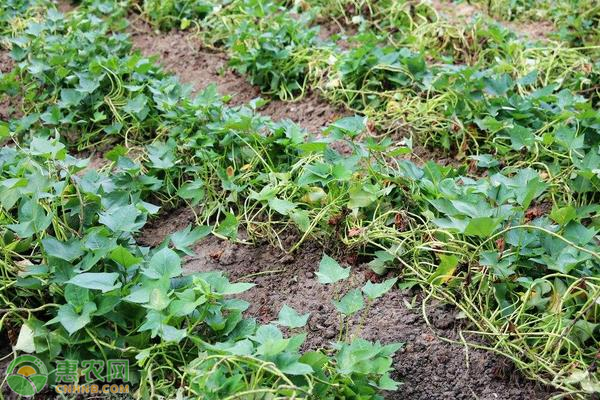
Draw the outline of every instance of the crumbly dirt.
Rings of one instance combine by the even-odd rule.
[[[203,47],[199,40],[191,33],[176,31],[155,33],[151,27],[140,19],[133,16],[130,20],[129,32],[135,48],[140,50],[145,56],[157,55],[159,63],[169,71],[179,76],[180,80],[185,83],[192,84],[195,91],[200,91],[211,83],[215,83],[219,92],[224,95],[232,95],[229,105],[242,105],[257,97],[261,97],[259,89],[248,82],[245,77],[238,75],[227,67],[228,58],[226,54],[220,50]],[[288,101],[272,100],[260,110],[261,114],[269,116],[275,121],[288,119],[300,125],[312,133],[319,133],[322,127],[348,114],[340,108],[330,105],[316,93],[307,93],[303,98],[292,102]]]
[[[55,1],[57,8],[61,13],[65,14],[69,12],[74,10],[78,6],[75,4],[75,0],[71,1],[72,0],[57,0],[59,1]]]
[[[14,63],[10,56],[9,51],[0,47],[0,73],[5,73],[9,72],[13,69],[14,65]]]
[[[378,340],[384,343],[404,342],[404,346],[394,358],[394,378],[403,382],[398,392],[388,392],[385,398],[407,400],[484,399],[488,400],[547,399],[551,394],[534,383],[525,381],[504,358],[489,352],[447,342],[441,338],[457,340],[462,323],[453,308],[441,305],[431,305],[426,312],[431,325],[427,324],[421,314],[421,303],[417,292],[393,290],[372,304],[362,328],[355,318],[351,324],[351,332],[370,340]],[[322,246],[314,242],[305,243],[295,254],[289,254],[265,244],[252,246],[233,243],[211,236],[198,243],[194,248],[196,255],[186,259],[184,266],[185,273],[219,270],[224,271],[232,281],[252,282],[257,285],[238,297],[250,302],[250,309],[245,313],[263,323],[274,322],[282,305],[286,304],[301,313],[310,313],[305,349],[313,349],[326,346],[337,337],[339,330],[339,319],[330,301],[335,297],[331,286],[318,284],[315,274],[324,251]],[[183,208],[152,222],[139,241],[147,245],[157,245],[171,232],[182,228],[193,221],[193,213]],[[353,265],[351,278],[336,290],[339,294],[361,286],[368,280],[377,281],[382,279],[373,274],[366,264]],[[343,254],[330,249],[328,253],[346,266],[357,258],[352,254]],[[291,234],[283,240],[289,246],[297,239]]]
[[[19,114],[20,96],[11,96],[0,92],[0,121],[7,121],[11,118],[17,117]],[[14,63],[10,56],[9,51],[0,47],[0,74],[9,73],[14,67]]]
[[[479,7],[465,2],[457,3],[450,2],[446,0],[433,0],[432,5],[436,11],[451,22],[461,24],[478,14],[486,14],[486,12]],[[548,21],[529,21],[525,22],[509,21],[501,21],[501,24],[514,32],[519,36],[534,40],[546,40],[555,29],[554,25]]]
[[[337,37],[336,44],[339,48],[346,50],[352,47],[351,43],[346,39],[355,35],[359,32],[356,26],[348,26],[344,25],[339,21],[326,18],[316,19],[316,23],[319,27],[319,38],[325,41],[332,39],[333,35]]]

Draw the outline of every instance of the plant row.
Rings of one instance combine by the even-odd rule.
[[[320,90],[327,99],[367,116],[379,133],[411,135],[419,145],[444,148],[459,159],[497,156],[510,165],[529,165],[540,163],[560,180],[564,171],[580,170],[582,164],[593,165],[600,137],[597,129],[599,118],[596,108],[599,64],[594,59],[569,48],[532,45],[499,26],[483,20],[477,20],[465,28],[452,27],[436,18],[432,10],[424,5],[414,7],[402,3],[385,26],[374,30],[369,24],[362,24],[357,35],[347,39],[351,47],[343,49],[331,40],[320,40],[314,21],[315,8],[299,14],[272,1],[258,0],[238,0],[213,9],[197,24],[206,43],[223,44],[230,50],[230,65],[267,93],[287,100],[310,90]],[[574,188],[567,178],[562,184]]]
[[[261,183],[270,165],[261,163],[255,149],[283,169],[290,158],[288,150],[276,158],[277,151],[285,147],[297,127],[271,124],[248,109],[224,109],[219,96],[210,88],[194,100],[183,95],[185,89],[150,60],[130,52],[131,45],[124,35],[114,31],[123,21],[114,17],[117,5],[106,4],[96,8],[88,7],[66,17],[52,9],[23,24],[23,30],[10,39],[17,69],[0,78],[16,85],[23,98],[25,116],[2,126],[3,139],[13,141],[0,152],[2,181],[1,228],[3,254],[0,328],[5,332],[19,332],[13,350],[35,354],[51,366],[51,382],[54,378],[53,364],[58,360],[129,359],[136,369],[129,374],[140,398],[185,396],[221,399],[226,397],[269,396],[284,398],[378,398],[378,391],[396,389],[397,385],[389,376],[393,354],[400,345],[374,343],[351,336],[348,330],[329,348],[300,353],[308,317],[284,305],[274,324],[262,325],[242,315],[250,304],[232,297],[254,286],[249,283],[230,283],[220,271],[182,276],[182,256],[192,254],[192,244],[211,233],[234,239],[240,222],[230,210],[237,208],[236,196]],[[158,213],[162,205],[186,201],[196,203],[202,199],[208,205],[203,214],[219,225],[203,225],[170,234],[156,249],[139,245],[135,239],[150,217]],[[393,281],[382,284],[367,284],[333,300],[339,312],[348,319],[391,288]],[[89,162],[70,155],[80,145],[112,145],[105,155],[107,163],[101,172],[90,167]],[[347,277],[348,271],[326,256],[319,270],[322,284],[333,284]],[[274,133],[268,143],[258,131],[269,129]],[[127,156],[137,148],[140,157]]]
[[[408,161],[393,161],[403,149],[390,151],[391,139],[358,141],[366,129],[364,117],[345,118],[328,126],[325,139],[316,140],[291,122],[273,122],[249,108],[228,108],[212,86],[193,99],[175,78],[132,50],[129,40],[119,32],[125,22],[116,12],[124,10],[113,3],[94,3],[65,18],[54,10],[34,17],[25,25],[10,26],[12,55],[18,63],[14,71],[1,77],[2,86],[22,95],[24,116],[0,127],[1,132],[17,143],[1,172],[6,176],[3,209],[3,231],[12,247],[5,260],[8,311],[2,320],[17,325],[32,318],[48,324],[65,343],[49,359],[88,349],[91,342],[104,352],[142,352],[140,388],[172,393],[174,380],[164,367],[175,365],[191,374],[180,376],[186,393],[217,387],[215,397],[244,390],[268,390],[283,396],[328,393],[334,397],[345,391],[371,396],[378,388],[393,388],[387,377],[392,349],[361,341],[337,345],[352,348],[312,362],[297,352],[300,339],[285,339],[272,327],[254,325],[240,336],[231,336],[242,321],[243,304],[220,296],[232,292],[219,274],[179,278],[181,267],[176,257],[186,254],[193,242],[209,232],[234,240],[242,227],[252,235],[279,243],[278,233],[293,226],[302,234],[293,251],[304,239],[332,237],[375,256],[371,266],[379,272],[398,267],[406,286],[421,284],[437,297],[456,304],[496,350],[511,358],[527,375],[579,395],[598,390],[598,376],[590,369],[597,355],[600,287],[598,280],[600,257],[597,251],[599,223],[597,153],[575,122],[575,132],[563,127],[561,136],[577,145],[570,167],[559,164],[534,169],[514,163],[504,168],[501,158],[479,153],[471,166],[456,169],[429,162],[420,167]],[[135,245],[135,234],[157,209],[184,203],[196,206],[199,227],[174,234],[155,250]],[[106,173],[87,170],[65,152],[93,146],[108,146]],[[113,322],[125,309],[107,317],[96,313],[103,297],[120,300],[115,307],[133,307],[116,329]],[[339,312],[348,315],[359,313],[363,296],[355,289],[336,301]],[[321,281],[330,284],[346,275],[345,270],[324,258]],[[80,244],[93,230],[116,243],[97,246],[110,252],[103,254]],[[198,364],[173,350],[186,345],[209,354],[210,362]],[[34,288],[17,286],[15,275],[42,265],[48,269],[28,275]],[[174,301],[198,302],[201,295],[213,300],[200,301],[189,314],[177,315]],[[222,310],[217,328],[203,310],[214,303]],[[288,371],[279,357],[302,364],[301,378]],[[342,156],[328,144],[341,139],[353,150]],[[275,341],[281,353],[265,355],[262,339]],[[71,284],[83,292],[81,301],[60,292]],[[548,101],[564,102],[566,98],[542,91],[544,112]],[[220,385],[233,369],[239,386]],[[66,328],[72,319],[82,326],[71,336]],[[353,368],[344,368],[341,354],[357,362]],[[110,274],[99,283],[86,273]],[[46,179],[21,179],[33,170]],[[264,361],[275,365],[263,381]],[[119,337],[139,339],[138,344],[117,342]],[[504,86],[489,82],[490,87],[502,94]],[[44,301],[34,305],[31,289]],[[514,112],[499,103],[497,113]],[[34,350],[42,354],[50,349],[41,345]],[[207,374],[217,364],[223,372]],[[593,123],[589,130],[592,140],[597,133]],[[224,353],[211,359],[215,347]],[[43,344],[53,333],[42,332]],[[574,115],[563,111],[568,122]]]
[[[556,2],[545,0],[523,0],[517,1],[493,0],[488,2],[475,1],[483,5],[488,13],[506,20],[513,20],[536,23],[543,22],[551,22],[555,28],[552,35],[575,46],[600,46],[600,5],[594,0],[565,0]]]

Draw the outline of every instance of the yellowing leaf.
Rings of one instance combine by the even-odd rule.
[[[458,265],[459,260],[457,256],[453,255],[443,255],[443,253],[440,257],[440,264],[434,273],[430,277],[428,281],[432,284],[439,285],[447,282],[452,279],[454,273]]]

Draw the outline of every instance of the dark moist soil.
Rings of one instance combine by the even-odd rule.
[[[158,55],[158,61],[169,71],[179,76],[182,82],[191,84],[196,92],[201,90],[212,83],[216,84],[219,92],[223,95],[232,95],[229,105],[242,105],[257,97],[268,98],[261,95],[259,89],[251,84],[243,77],[230,70],[227,65],[228,61],[227,55],[223,51],[203,47],[199,40],[191,33],[176,31],[156,33],[149,25],[140,19],[133,16],[130,20],[129,32],[135,49],[139,49],[143,55],[148,56]],[[330,105],[316,93],[308,93],[301,99],[291,102],[272,100],[260,110],[261,114],[269,116],[275,121],[289,119],[303,127],[312,133],[319,133],[321,128],[342,117],[348,115],[343,109]]]
[[[398,392],[385,393],[388,399],[418,400],[475,399],[496,400],[547,399],[551,394],[532,382],[524,380],[507,360],[493,353],[447,342],[440,338],[458,340],[462,323],[454,309],[441,305],[429,305],[427,313],[431,326],[426,323],[421,313],[421,303],[418,292],[393,290],[372,305],[360,334],[363,338],[384,343],[403,342],[405,347],[394,358],[394,378],[403,382]],[[282,306],[286,304],[301,313],[310,313],[305,350],[326,346],[337,338],[339,326],[338,316],[331,302],[334,294],[331,285],[321,285],[315,276],[324,248],[315,242],[305,243],[295,254],[289,254],[265,244],[252,246],[233,243],[211,236],[198,243],[194,248],[196,255],[185,259],[184,273],[223,270],[232,281],[255,282],[255,287],[238,296],[251,304],[245,316],[256,318],[261,323],[273,322]],[[179,210],[154,221],[142,234],[139,241],[146,245],[158,245],[166,235],[193,222],[193,213],[188,210]],[[377,281],[382,279],[373,274],[365,263],[353,267],[350,279],[336,290],[342,294],[351,288],[360,287],[368,280]],[[350,254],[342,255],[328,252],[345,266],[350,265],[344,261],[354,258]],[[297,238],[291,234],[283,242],[290,247]],[[356,332],[360,323],[355,318],[350,332]]]

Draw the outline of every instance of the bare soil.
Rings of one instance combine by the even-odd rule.
[[[478,14],[486,14],[486,11],[475,5],[469,4],[465,2],[458,3],[454,3],[447,0],[433,0],[432,4],[436,11],[451,22],[461,24],[471,19]],[[534,40],[546,40],[555,29],[554,25],[548,21],[529,21],[525,22],[509,21],[501,21],[501,24],[514,32],[519,36]]]
[[[76,0],[70,1],[72,0],[57,0],[56,3],[57,8],[61,13],[65,14],[69,12],[74,10],[77,6],[75,3]]]
[[[8,94],[4,94],[0,92],[0,121],[8,121],[11,117],[15,117],[19,115],[19,110],[20,98],[17,96],[9,96]],[[0,47],[0,73],[4,74],[10,72],[14,67],[14,63],[10,56],[9,51]]]
[[[346,38],[357,35],[358,31],[357,26],[348,26],[339,21],[328,19],[330,18],[322,18],[315,21],[318,25],[320,29],[319,32],[319,38],[325,41],[332,39],[333,36],[337,36],[337,40],[334,41],[339,48],[346,50],[352,47]]]
[[[248,82],[245,77],[239,75],[227,68],[228,59],[226,53],[220,50],[203,47],[202,43],[191,33],[176,31],[155,33],[150,26],[140,19],[130,18],[129,32],[135,48],[139,50],[146,56],[158,55],[160,64],[164,66],[167,70],[179,76],[182,82],[191,84],[196,92],[201,90],[212,83],[216,84],[219,92],[223,95],[232,95],[229,105],[242,105],[257,97],[261,97],[259,89]],[[330,105],[315,92],[307,94],[299,100],[293,102],[276,100],[272,100],[260,110],[261,114],[269,116],[275,121],[289,119],[303,127],[312,133],[319,133],[322,127],[348,114],[343,109]]]
[[[428,326],[421,313],[421,302],[418,292],[393,290],[372,304],[362,327],[357,318],[351,321],[351,332],[369,340],[378,340],[384,343],[404,342],[404,346],[394,359],[394,378],[403,382],[399,391],[387,393],[386,398],[410,400],[465,399],[506,400],[529,399],[547,399],[551,394],[533,382],[525,381],[507,360],[495,354],[448,342],[441,338],[457,340],[463,323],[451,307],[436,305],[427,306]],[[218,270],[224,271],[232,281],[253,282],[256,286],[239,296],[251,304],[246,314],[262,323],[274,322],[282,305],[286,304],[301,313],[310,313],[306,349],[325,347],[338,336],[340,320],[331,302],[335,292],[344,294],[349,289],[362,286],[367,280],[377,281],[384,278],[376,277],[366,264],[354,265],[349,281],[336,288],[318,283],[315,273],[325,248],[314,242],[308,242],[292,255],[265,244],[250,246],[222,240],[211,236],[198,243],[194,248],[196,255],[185,260],[184,273],[191,273]],[[193,222],[193,213],[182,208],[152,222],[139,239],[145,245],[157,245],[170,233]],[[350,265],[347,261],[356,259],[355,254],[345,254],[331,248],[325,251],[346,266]],[[283,240],[290,246],[297,238],[293,233]],[[391,271],[390,276],[398,273]]]
[[[9,72],[13,69],[14,65],[13,61],[10,57],[9,51],[0,47],[0,73],[5,73]]]

